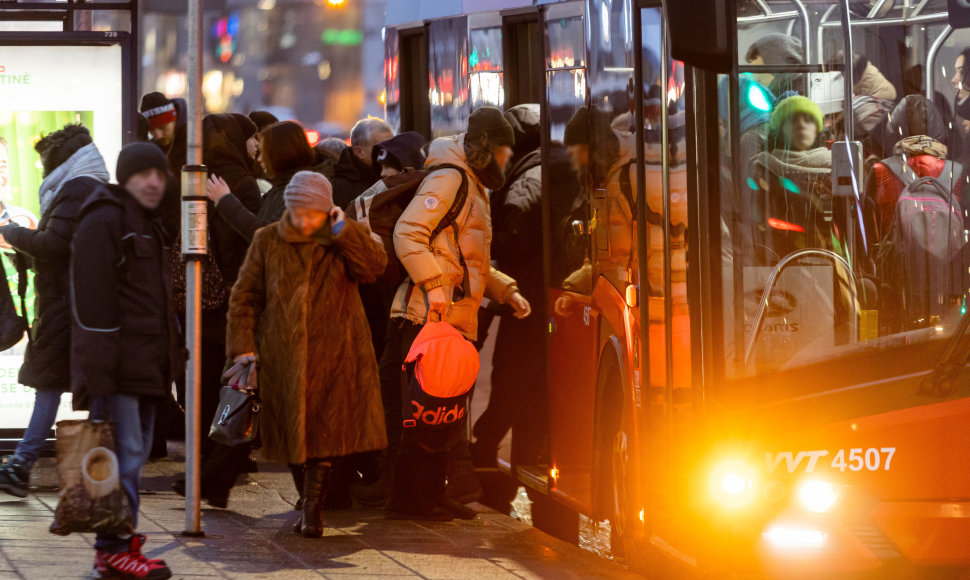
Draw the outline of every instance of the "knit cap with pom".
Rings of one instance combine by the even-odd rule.
[[[300,208],[311,209],[328,212],[334,207],[332,186],[329,180],[321,174],[310,171],[301,171],[294,175],[284,190],[284,201],[287,209]]]

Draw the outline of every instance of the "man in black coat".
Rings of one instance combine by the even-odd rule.
[[[71,262],[71,307],[72,313],[71,384],[76,406],[88,406],[92,418],[109,420],[114,423],[120,482],[125,492],[137,527],[139,476],[151,449],[156,408],[170,390],[173,379],[184,363],[184,352],[173,306],[170,247],[172,236],[166,232],[160,215],[169,177],[167,159],[160,149],[151,144],[137,143],[124,147],[119,156],[116,174],[120,185],[102,188],[84,203],[74,240]],[[172,575],[163,561],[147,559],[141,552],[144,536],[97,535],[95,569],[103,577],[167,578]]]
[[[39,140],[34,149],[40,154],[44,175],[41,191],[42,216],[36,230],[23,227],[11,221],[0,228],[0,234],[20,255],[28,260],[35,274],[34,281],[35,297],[33,327],[19,375],[19,383],[36,389],[34,406],[28,427],[14,454],[0,468],[0,489],[19,497],[28,496],[30,471],[42,451],[55,421],[62,394],[70,388],[70,347],[69,278],[70,246],[77,223],[76,217],[84,201],[109,179],[107,168],[86,127],[71,124]]]
[[[184,99],[169,99],[160,92],[152,92],[143,96],[141,103],[140,112],[149,122],[149,133],[152,141],[167,155],[170,172],[180,180],[181,171],[187,160],[187,105]]]
[[[368,118],[357,122],[351,132],[351,147],[343,150],[335,168],[332,182],[334,203],[344,209],[357,197],[380,179],[380,166],[375,163],[373,152],[375,145],[394,136],[393,130],[385,121],[375,118]]]
[[[543,409],[542,401],[545,394],[544,352],[545,320],[541,315],[518,320],[509,307],[497,310],[501,317],[494,350],[490,397],[486,409],[472,428],[476,439],[472,447],[474,462],[480,466],[494,467],[498,448],[508,431],[513,430],[512,453],[513,464],[535,465],[542,441]],[[504,112],[515,133],[514,155],[507,171],[505,185],[491,194],[491,205],[493,229],[492,256],[500,270],[515,279],[524,295],[535,297],[533,307],[539,312],[545,312],[542,258],[542,176],[540,142],[540,110],[537,104],[522,104]],[[551,166],[553,177],[569,173],[561,163]],[[550,148],[550,162],[555,157],[556,148]]]

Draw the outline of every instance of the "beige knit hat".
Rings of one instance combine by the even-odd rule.
[[[310,171],[300,171],[293,176],[284,191],[284,201],[287,209],[300,208],[313,209],[328,212],[334,207],[331,182],[324,175]]]

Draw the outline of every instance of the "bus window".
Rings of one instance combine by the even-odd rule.
[[[596,9],[589,9],[589,27],[601,33],[589,46],[590,94],[589,125],[590,129],[589,178],[593,226],[591,230],[593,247],[593,276],[604,277],[620,290],[639,282],[637,267],[635,215],[639,196],[636,187],[636,141],[638,133],[633,112],[633,87],[634,77],[630,7],[627,2],[615,2],[608,6],[595,4]]]
[[[399,51],[398,76],[400,87],[398,111],[400,111],[400,131],[416,131],[427,137],[430,133],[431,128],[427,102],[429,75],[424,73],[428,68],[428,50],[426,29],[422,27],[397,33]]]
[[[970,115],[970,91],[963,91],[962,65],[970,56],[970,32],[959,31],[944,37],[946,13],[921,15],[919,21],[907,21],[902,13],[884,16],[850,13],[851,29],[842,26],[839,2],[832,1],[784,10],[772,3],[770,13],[761,12],[754,3],[744,4],[738,15],[738,77],[722,76],[718,81],[723,275],[724,301],[724,348],[729,376],[740,377],[792,368],[899,341],[902,332],[908,341],[939,336],[964,307],[963,294],[968,288],[967,231],[964,192],[968,151],[964,144],[970,123],[962,124],[958,113],[962,102]],[[923,72],[930,56],[935,54],[929,79]]]
[[[390,27],[385,29],[384,46],[384,59],[383,63],[385,87],[384,98],[385,118],[396,132],[401,132],[400,82],[399,37],[397,29]]]
[[[581,9],[566,11],[569,5],[551,7],[545,25],[548,46],[546,63],[547,99],[550,137],[548,141],[547,154],[551,164],[559,169],[543,172],[549,179],[548,191],[551,221],[550,240],[552,281],[554,286],[575,294],[589,295],[591,291],[591,270],[589,250],[590,219],[588,197],[589,132],[587,120],[584,27]],[[563,311],[568,310],[568,295],[557,305]],[[556,18],[556,11],[564,11]]]
[[[468,59],[470,102],[470,110],[483,106],[503,108],[505,101],[502,34],[501,17],[497,12],[469,16],[469,31],[470,53]]]
[[[505,16],[503,37],[505,58],[503,67],[506,77],[507,103],[511,106],[526,103],[540,102],[543,88],[540,67],[542,50],[539,41],[538,29],[539,23],[536,14]]]
[[[469,108],[467,104],[469,95],[467,71],[464,67],[468,57],[467,17],[460,17],[433,21],[428,25],[429,73],[430,90],[429,95],[431,110],[431,126],[432,138],[457,134],[465,130]]]

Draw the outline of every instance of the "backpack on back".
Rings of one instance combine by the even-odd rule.
[[[396,287],[406,278],[406,272],[396,256],[393,243],[394,228],[403,213],[418,191],[427,176],[440,169],[455,169],[461,173],[461,183],[454,201],[446,214],[432,232],[429,240],[434,240],[441,232],[452,224],[463,209],[467,197],[468,187],[467,176],[460,166],[449,164],[442,164],[422,169],[408,169],[403,173],[381,181],[387,188],[372,187],[353,201],[347,211],[347,216],[355,221],[368,225],[371,231],[381,239],[388,257],[387,265],[379,281]]]
[[[963,211],[957,197],[939,179],[932,177],[919,177],[896,156],[882,162],[905,186],[896,203],[892,224],[879,250],[878,259],[884,277],[898,294],[906,325],[924,321],[920,326],[928,326],[930,316],[943,314],[948,307],[947,300],[955,292],[955,277],[951,272],[954,258],[964,246],[964,226]],[[940,176],[959,175],[960,166],[947,160]]]

